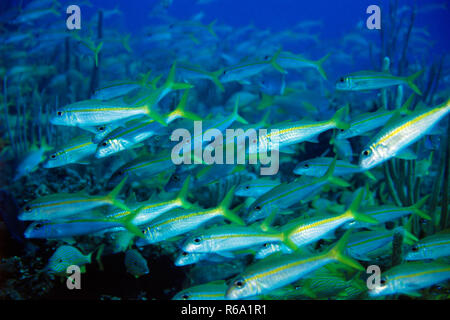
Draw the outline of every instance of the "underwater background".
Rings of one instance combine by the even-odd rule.
[[[449,209],[450,123],[449,3],[445,1],[287,1],[166,0],[162,1],[85,1],[28,0],[0,2],[0,300],[45,299],[140,300],[165,299],[393,299],[419,299],[442,300],[449,299],[450,257]],[[210,140],[195,135],[195,121],[202,121],[203,133],[214,130],[215,146],[226,147],[228,142],[217,144],[217,134],[231,128],[257,129],[256,149],[236,147],[237,154],[245,155],[245,163],[210,164],[189,156],[191,164],[175,164],[176,146],[206,150]],[[275,174],[261,175],[266,164],[249,162],[265,146],[271,153]],[[381,29],[368,29],[366,9],[373,4],[380,8]],[[71,286],[67,281],[70,265],[82,272]],[[65,12],[69,5],[79,5],[81,30],[76,28],[76,11]],[[188,140],[173,138],[176,129],[191,132]],[[382,272],[379,278],[370,279],[369,265]],[[258,129],[280,130],[269,135]],[[220,158],[216,149],[210,156]]]

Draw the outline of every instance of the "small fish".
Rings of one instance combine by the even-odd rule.
[[[236,196],[245,197],[252,197],[256,198],[264,194],[280,184],[279,181],[266,178],[259,178],[261,179],[256,179],[244,182],[237,186],[235,194]]]
[[[412,82],[417,78],[423,73],[423,69],[410,76],[406,77],[402,77],[394,76],[388,72],[366,71],[362,71],[350,74],[350,75],[340,78],[336,85],[336,90],[349,91],[360,91],[378,89],[386,88],[391,86],[402,85],[407,85],[415,92],[419,95],[422,95],[420,89]]]
[[[372,130],[376,129],[385,125],[391,117],[397,113],[404,114],[409,113],[408,108],[415,96],[411,95],[408,100],[400,109],[392,110],[387,110],[383,108],[374,112],[359,114],[352,118],[349,124],[351,126],[347,129],[340,129],[336,136],[336,140],[342,140],[351,138],[362,135]]]
[[[92,253],[85,255],[80,252],[77,248],[70,246],[65,245],[59,247],[50,258],[46,267],[46,270],[58,274],[65,274],[69,266],[74,265],[80,267],[86,264],[90,264],[92,257]]]
[[[95,152],[95,156],[97,159],[107,157],[122,151],[141,146],[141,142],[157,134],[164,134],[165,127],[153,120],[146,118],[140,118],[126,122],[123,127],[119,127],[109,134],[104,140],[99,143],[97,151]]]
[[[255,200],[248,209],[246,222],[249,223],[268,217],[271,213],[274,207],[281,209],[286,209],[298,203],[302,200],[307,199],[319,191],[324,186],[328,183],[332,183],[342,187],[346,187],[350,186],[347,182],[337,177],[333,176],[336,164],[336,159],[334,159],[327,171],[322,177],[318,178],[303,177],[291,183],[283,183],[267,192]]]
[[[333,158],[327,157],[320,157],[308,160],[299,163],[294,169],[294,173],[300,175],[304,175],[318,177],[323,176],[326,171],[329,167],[333,160]],[[375,181],[375,177],[369,172],[362,169],[357,165],[352,164],[346,161],[340,160],[336,160],[336,167],[334,173],[335,176],[340,176],[349,175],[362,172]]]
[[[125,259],[124,261],[127,272],[136,278],[138,278],[149,273],[149,269],[147,263],[147,261],[137,250],[134,249],[126,251],[125,255]]]
[[[64,166],[68,164],[77,163],[84,164],[88,164],[84,159],[94,154],[97,148],[97,144],[92,141],[92,135],[83,135],[73,139],[63,146],[56,151],[50,154],[47,159],[43,164],[43,168],[52,168]]]
[[[290,52],[281,52],[277,59],[277,62],[282,68],[287,69],[299,69],[311,67],[317,70],[323,78],[323,79],[327,80],[327,76],[322,66],[323,63],[329,58],[330,54],[328,54],[322,58],[316,61],[310,60],[304,58],[299,55],[294,54]]]
[[[394,119],[389,121],[386,125],[368,144],[361,153],[359,163],[360,167],[367,169],[374,167],[394,157],[409,159],[413,159],[417,157],[406,148],[414,143],[422,137],[435,125],[450,112],[450,99],[444,103],[434,108],[416,112],[404,118],[397,121]]]
[[[243,83],[249,83],[248,78],[249,78],[258,74],[269,68],[271,66],[283,74],[287,72],[277,63],[277,59],[280,54],[280,51],[277,51],[271,58],[267,56],[264,60],[260,61],[244,63],[229,67],[224,69],[222,73],[219,78],[221,83],[226,83],[230,82],[235,81]]]
[[[286,234],[279,232],[264,231],[258,228],[250,226],[242,226],[224,225],[197,232],[188,237],[184,242],[181,249],[187,252],[198,253],[213,253],[223,251],[231,251],[240,250],[251,247],[260,245],[264,243],[277,242],[287,242],[286,244],[296,250],[296,246],[289,242]]]
[[[419,216],[427,220],[431,220],[431,217],[420,209],[425,204],[429,197],[430,196],[426,196],[421,199],[417,201],[414,205],[407,207],[399,207],[392,205],[383,205],[369,206],[361,209],[362,213],[375,219],[379,222],[377,223],[380,224],[400,218],[407,215],[414,214]],[[370,226],[365,223],[355,221],[349,223],[345,228],[362,228],[366,227],[370,228]]]
[[[240,299],[268,293],[274,290],[297,281],[308,274],[330,263],[337,261],[363,272],[364,269],[358,262],[344,255],[346,243],[350,234],[349,230],[338,242],[337,244],[326,252],[306,257],[296,253],[274,258],[269,257],[247,268],[242,274],[235,278],[232,284],[227,288],[226,299]]]
[[[53,149],[47,145],[43,139],[40,147],[37,147],[36,144],[33,144],[29,151],[19,163],[16,168],[16,172],[13,181],[16,181],[25,176],[33,172],[38,169],[40,163],[46,160],[44,154],[48,151]]]
[[[434,235],[428,236],[422,239],[412,247],[405,257],[405,261],[420,260],[425,260],[430,259],[434,260],[443,257],[450,256],[450,235],[449,230],[445,230],[442,232]]]
[[[330,129],[339,128],[346,129],[350,126],[343,120],[349,110],[346,106],[337,111],[333,117],[329,120],[316,122],[312,121],[305,121],[303,120],[287,124],[272,125],[269,129],[269,133],[260,135],[257,143],[250,144],[249,150],[249,154],[253,154],[261,152],[261,150],[272,150],[277,147],[281,152],[284,147],[306,141],[314,142],[318,142],[317,138],[319,134]],[[270,132],[276,128],[277,132]]]
[[[396,294],[416,295],[418,290],[446,281],[450,279],[450,266],[445,263],[432,262],[428,263],[422,262],[409,262],[394,267],[382,274],[379,286],[369,291],[369,295],[373,297]]]
[[[221,280],[204,284],[191,287],[183,290],[176,294],[171,300],[226,300],[225,295],[227,289],[227,285],[225,281]]]
[[[240,206],[233,210],[229,210],[233,197],[234,188],[233,186],[222,201],[217,207],[209,209],[196,208],[189,210],[173,210],[165,213],[153,220],[145,227],[144,231],[145,239],[139,239],[135,245],[142,246],[159,242],[184,234],[198,228],[202,225],[211,220],[220,217],[222,217],[237,224],[244,225],[244,223],[239,216],[236,215],[235,211],[239,210]]]
[[[117,199],[117,195],[119,194],[125,183],[126,179],[123,179],[108,195],[99,195],[93,196],[89,195],[84,192],[72,193],[58,193],[38,198],[26,204],[18,217],[21,220],[53,220],[75,215],[101,206],[112,205],[125,210],[129,210],[127,206],[124,203]]]

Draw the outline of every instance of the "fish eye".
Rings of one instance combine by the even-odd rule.
[[[339,82],[343,82],[341,83],[345,82],[345,78],[343,77],[342,76],[339,80]]]
[[[99,131],[103,131],[106,129],[104,128],[106,127],[102,126],[98,128]]]
[[[52,159],[56,159],[56,154],[53,154],[49,157]]]
[[[245,186],[246,191],[247,190],[250,189],[250,186],[246,185],[248,186]]]
[[[186,252],[183,252],[182,255],[184,256],[186,256],[190,253]]]
[[[372,153],[371,152],[369,149],[367,149],[363,151],[362,154],[362,155],[367,157],[368,156]]]
[[[235,280],[234,285],[239,288],[240,288],[244,287],[245,283],[244,280],[240,279],[236,281]]]
[[[124,172],[123,170],[119,170],[118,173],[119,176],[121,176],[125,173]]]
[[[255,209],[256,211],[260,211],[261,210],[261,206],[256,206]]]
[[[181,179],[176,175],[174,175],[173,178],[175,181],[179,181]]]
[[[346,130],[344,129],[339,129],[340,132],[344,132]]]
[[[270,59],[269,58],[269,56],[267,54],[264,58],[264,60]]]
[[[227,72],[225,69],[222,74],[225,75]]]
[[[62,116],[63,114],[63,112],[62,111],[58,111],[57,114],[58,116]]]
[[[305,163],[307,164],[304,164],[304,168],[309,168],[309,164]]]
[[[265,243],[264,245],[263,243],[263,247],[267,248],[268,246],[269,248],[269,243]]]
[[[44,226],[40,223],[39,223],[35,225],[35,230],[37,230],[43,227]]]
[[[419,250],[418,246],[413,246],[412,249],[413,252],[417,252]]]
[[[27,212],[31,212],[32,210],[30,206],[27,206],[23,209]]]
[[[195,238],[194,241],[196,243],[198,243],[202,240],[199,238]]]
[[[187,294],[183,294],[181,298],[185,300],[187,300],[189,297],[189,295]]]
[[[104,146],[107,146],[107,142],[103,142],[102,145],[102,146],[106,147]]]
[[[386,280],[384,279],[380,279],[380,283],[381,285],[385,285],[386,284]]]

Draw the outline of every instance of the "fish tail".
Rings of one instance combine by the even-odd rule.
[[[175,78],[176,62],[174,62],[169,72],[169,74],[163,86],[165,88],[163,89],[174,90],[178,90],[189,89],[195,87],[191,84],[185,83],[179,83],[175,82]]]
[[[348,208],[347,213],[351,215],[355,220],[368,223],[378,224],[379,222],[375,219],[374,218],[362,213],[358,212],[358,210],[363,199],[365,190],[361,189],[358,193],[356,197],[355,197],[350,205],[349,210]]]
[[[103,42],[100,42],[98,46],[93,49],[95,61],[95,66],[98,67],[98,56],[103,45]]]
[[[189,90],[188,88],[183,94],[179,103],[175,110],[169,113],[168,117],[171,118],[175,119],[177,116],[180,117],[194,121],[198,121],[203,119],[201,117],[192,112],[190,112],[185,109],[187,102]]]
[[[330,121],[335,124],[336,128],[345,130],[349,128],[350,126],[345,120],[346,115],[347,117],[348,111],[348,105],[347,105],[336,111],[336,112]]]
[[[370,171],[366,170],[367,171],[363,171],[363,172],[366,176],[372,180],[376,181],[376,178],[375,177]]]
[[[235,120],[243,124],[248,124],[248,121],[238,114],[239,102],[239,95],[236,99],[235,105],[234,107],[233,116]]]
[[[111,219],[115,222],[121,223],[129,232],[141,238],[145,238],[144,234],[143,233],[137,226],[133,224],[133,220],[140,212],[144,206],[142,206],[137,209],[133,211],[128,215],[122,218],[118,219]]]
[[[233,186],[228,192],[224,198],[221,202],[218,207],[222,212],[223,216],[230,221],[240,225],[245,225],[244,221],[236,214],[241,208],[244,204],[239,205],[239,206],[232,210],[229,209],[232,203],[235,186]]]
[[[362,265],[360,264],[355,260],[346,255],[345,254],[346,247],[349,236],[350,236],[351,230],[348,230],[341,238],[334,247],[329,250],[326,254],[326,256],[330,257],[335,260],[340,262],[350,267],[363,271],[364,269]]]
[[[289,238],[289,233],[287,232],[283,232],[285,233],[281,233],[281,240],[283,243],[284,244],[292,250],[294,251],[298,250],[298,246]]]
[[[177,197],[177,199],[181,204],[181,205],[184,209],[188,209],[192,207],[194,205],[187,200],[189,188],[190,178],[190,176],[188,176],[185,180],[181,189]]]
[[[322,64],[328,59],[331,54],[332,53],[329,53],[322,58],[314,62],[316,66],[318,71],[325,80],[327,80],[327,76],[323,68]]]
[[[408,77],[406,77],[405,81],[406,81],[409,87],[419,95],[423,95],[422,94],[419,88],[412,82],[416,79],[425,71],[423,70],[421,70]]]
[[[122,44],[126,50],[130,53],[132,52],[132,51],[129,44],[130,34],[125,35],[122,39]]]
[[[117,199],[117,197],[121,190],[125,184],[127,177],[126,177],[122,179],[122,180],[106,197],[107,201],[113,205],[121,209],[128,211],[130,211],[130,209],[122,202]]]
[[[428,195],[419,200],[413,205],[409,207],[413,212],[415,214],[425,219],[430,220],[431,220],[431,217],[420,209],[420,208],[424,206],[430,195]]]
[[[277,62],[276,60],[277,60],[281,52],[281,48],[277,50],[277,51],[273,56],[270,61],[270,63],[275,69],[281,73],[285,74],[288,72],[282,68]]]
[[[350,185],[348,182],[340,178],[333,176],[334,172],[336,166],[337,158],[335,157],[327,170],[322,178],[322,179],[327,180],[331,183],[335,184],[342,187],[349,187]]]
[[[164,126],[166,126],[168,125],[166,121],[163,116],[153,109],[151,105],[147,104],[146,103],[143,107],[145,108],[145,111],[148,116],[159,123]]]
[[[211,79],[214,83],[219,89],[221,92],[225,91],[225,90],[222,83],[220,82],[219,77],[223,72],[224,69],[223,68],[211,73],[210,74]]]
[[[257,107],[258,110],[263,110],[273,105],[273,103],[274,97],[264,93],[262,93],[262,96],[260,101]]]
[[[97,251],[95,257],[95,259],[98,265],[100,270],[103,271],[104,269],[101,259],[102,254],[104,250],[105,244],[101,244],[96,250]],[[93,251],[91,254],[92,255]]]
[[[217,21],[218,20],[216,20],[212,21],[210,24],[209,23],[206,27],[208,31],[213,37],[217,38],[217,34],[215,32],[213,28]]]

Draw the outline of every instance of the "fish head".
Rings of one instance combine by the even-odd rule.
[[[99,143],[98,146],[95,156],[98,159],[110,156],[113,154],[118,152],[124,150],[123,146],[120,140],[118,139],[105,139]]]
[[[345,91],[354,90],[356,86],[352,78],[350,77],[342,77],[336,82],[335,86],[337,90]]]
[[[249,224],[257,221],[263,219],[271,214],[271,210],[269,210],[269,206],[265,206],[261,204],[257,201],[254,201],[250,207],[249,206],[248,213],[246,219],[245,219],[247,224]]]
[[[202,256],[206,255],[202,253],[194,253],[183,251],[176,259],[174,264],[177,266],[183,266],[192,264],[196,263],[201,260]]]
[[[411,248],[409,252],[406,254],[405,259],[406,261],[421,260],[429,258],[430,254],[429,255],[429,250],[427,247],[423,246],[423,247],[418,244],[414,244]]]
[[[182,247],[183,250],[187,252],[194,252],[192,253],[202,252],[207,253],[205,252],[210,252],[214,251],[215,247],[214,245],[214,241],[210,241],[207,236],[203,235],[194,235],[189,237],[185,240],[185,241]]]
[[[68,163],[67,160],[67,154],[63,151],[58,152],[52,153],[47,156],[47,158],[42,165],[45,168],[53,168],[57,167],[62,166]]]
[[[61,108],[58,108],[50,118],[50,123],[54,125],[70,125],[74,123],[76,123],[76,118],[73,112],[68,111]]]
[[[316,176],[320,176],[320,173],[319,175],[313,174],[310,172],[315,169],[314,168],[310,162],[311,161],[306,160],[306,161],[301,162],[295,167],[294,172],[295,174],[299,175]]]
[[[34,203],[30,202],[25,205],[22,209],[18,215],[18,219],[23,221],[42,220],[41,211],[40,206]]]
[[[57,238],[62,236],[61,232],[58,228],[53,225],[48,221],[36,221],[29,225],[28,227],[25,231],[24,234],[25,238]]]
[[[397,292],[396,283],[396,281],[387,277],[382,275],[379,284],[375,284],[375,288],[370,289],[368,293],[370,297],[375,297],[387,295],[394,294]]]
[[[188,289],[181,291],[175,295],[172,299],[173,300],[192,300],[193,296],[193,293]]]
[[[281,244],[277,243],[266,243],[262,245],[256,253],[254,257],[256,259],[263,259],[274,253],[278,252],[282,250],[282,248]]]
[[[382,151],[382,148],[375,148],[371,146],[364,148],[361,152],[359,160],[359,164],[360,168],[367,170],[381,163],[386,160],[387,160]]]
[[[107,137],[115,128],[116,127],[110,124],[106,124],[104,125],[100,125],[96,126],[93,128],[93,132],[95,135],[93,139],[93,143],[99,143]]]
[[[226,299],[234,300],[241,299],[254,296],[260,293],[258,289],[259,287],[255,281],[256,280],[250,280],[245,277],[241,275],[236,277],[228,288],[226,292]]]

